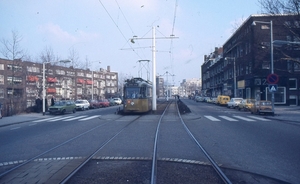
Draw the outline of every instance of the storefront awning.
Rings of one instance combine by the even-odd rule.
[[[56,93],[56,89],[54,88],[47,88],[47,93]]]
[[[93,81],[91,80],[86,80],[86,84],[91,85],[93,84]]]
[[[84,82],[84,79],[79,79],[81,78],[77,79],[77,83],[82,84],[84,84],[85,80]]]
[[[57,81],[57,79],[53,77],[47,77],[47,82],[54,83],[58,82]]]
[[[40,79],[36,76],[29,75],[28,77],[27,75],[27,81],[31,82],[35,82],[39,80]]]

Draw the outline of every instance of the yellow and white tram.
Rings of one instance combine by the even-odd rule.
[[[131,78],[133,79],[128,79],[125,81],[124,88],[124,95],[123,112],[126,113],[141,113],[150,111],[152,108],[152,83],[141,78]]]

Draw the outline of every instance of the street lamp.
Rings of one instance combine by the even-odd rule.
[[[258,23],[265,24],[270,24],[270,46],[271,46],[270,51],[271,57],[270,55],[271,59],[271,74],[274,74],[273,53],[273,43],[274,45],[273,38],[273,25],[272,21],[268,22],[260,21],[253,21],[252,25],[255,26],[257,22]],[[271,96],[272,94],[271,98],[272,106],[272,114],[274,115],[275,112],[274,107],[274,91],[271,91]]]
[[[42,94],[43,98],[42,96],[43,111],[43,115],[45,115],[45,98],[46,94],[45,87],[45,64],[51,63],[52,62],[44,62],[43,65],[43,82],[42,80],[43,84],[42,86],[43,90],[42,88],[43,96]],[[61,61],[53,62],[52,63],[56,63],[60,62],[65,63],[72,62],[69,60],[59,60]]]
[[[234,77],[233,75],[234,79],[234,99],[236,96],[236,70],[235,61],[235,57],[225,57],[225,60],[232,59],[233,59],[234,65],[234,73],[233,71],[234,75]]]

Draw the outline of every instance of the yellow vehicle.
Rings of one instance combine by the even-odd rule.
[[[274,112],[272,110],[272,105],[271,101],[268,101],[263,100],[259,101],[255,101],[255,103],[253,105],[250,109],[251,114],[261,114],[261,113],[265,114],[269,114],[274,115]]]
[[[239,105],[238,103],[238,110],[250,111],[250,110],[253,105],[253,103],[256,101],[253,99],[243,99]]]
[[[229,96],[219,95],[218,94],[217,100],[217,104],[220,105],[227,105],[227,102],[230,101],[230,97]]]

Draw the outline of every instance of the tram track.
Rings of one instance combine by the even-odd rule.
[[[94,158],[95,159],[101,160],[101,163],[105,163],[102,161],[117,161],[121,162],[130,161],[134,160],[140,162],[146,161],[149,162],[151,161],[151,169],[148,163],[148,169],[152,171],[150,172],[151,176],[149,183],[154,184],[158,183],[157,178],[161,171],[162,173],[163,164],[157,162],[168,162],[177,163],[205,165],[208,166],[208,165],[201,161],[192,160],[176,158],[159,158],[158,154],[159,152],[158,146],[160,139],[160,126],[163,121],[165,114],[169,109],[172,102],[169,102],[164,110],[161,115],[157,123],[156,131],[155,132],[153,148],[152,153],[153,153],[152,157],[111,157],[107,156],[107,157]],[[201,145],[195,138],[189,130],[182,119],[176,104],[176,112],[182,123],[186,131],[191,137],[193,140],[199,147],[208,159],[210,162],[214,170],[221,179],[220,180],[216,179],[210,181],[224,181],[221,183],[231,183],[230,181],[222,171],[217,164],[204,149]],[[73,183],[77,181],[79,177],[77,177],[72,180],[71,177],[69,177],[61,183]],[[107,178],[109,182],[120,182],[120,180],[111,181]],[[92,160],[95,154],[88,159]],[[127,182],[131,182],[133,181],[128,179]],[[87,162],[80,167],[81,169]],[[178,183],[182,183],[182,181],[177,181]],[[73,176],[77,173],[73,173],[72,176]],[[215,177],[214,173],[212,177]],[[88,182],[92,182],[89,179]],[[198,179],[201,181],[201,178]],[[119,176],[115,176],[116,178]],[[71,179],[71,181],[67,180]],[[96,183],[100,181],[94,182]],[[78,170],[75,171],[78,172]]]
[[[97,156],[101,150],[110,149],[107,145],[114,145],[118,138],[121,140],[123,139],[121,134],[126,134],[125,131],[128,131],[142,121],[143,115],[138,115],[132,116],[130,121],[126,121],[119,129],[109,136],[106,136],[104,141],[103,139],[100,145],[87,155],[80,157],[75,161],[67,163],[63,168],[57,167],[60,164],[50,159],[43,159],[45,155],[69,144],[73,144],[79,139],[85,139],[82,137],[87,136],[112,122],[107,122],[90,129],[74,137],[35,156],[0,174],[0,181],[16,183],[14,179],[16,173],[29,167],[40,167],[39,164],[43,161],[47,160],[50,164],[57,168],[54,175],[48,176],[52,173],[45,173],[39,177],[49,178],[46,182],[51,183],[81,183],[76,176],[79,172],[85,169],[88,164],[97,160],[97,165],[109,162],[134,162],[138,165],[143,164],[142,168],[150,171],[146,171],[145,178],[149,177],[150,178],[143,180],[152,184],[161,183],[161,173],[165,171],[165,167],[170,168],[170,163],[194,165],[202,165],[209,166],[205,162],[197,160],[192,160],[179,158],[174,158],[160,157],[159,154],[160,150],[159,147],[162,134],[161,124],[170,121],[166,113],[174,115],[173,109],[169,109],[171,105],[176,106],[176,112],[175,112],[186,130],[191,137],[201,149],[205,152],[199,143],[188,129],[181,117],[177,106],[174,100],[173,101],[165,102],[159,105],[158,111],[161,111],[158,121],[153,123],[156,127],[152,142],[153,146],[151,153],[153,155],[142,157],[125,157],[111,156],[101,157]],[[216,163],[210,158],[211,164],[224,183],[231,183],[222,172]],[[121,117],[113,122],[115,123],[124,118]],[[33,181],[29,177],[28,182]],[[68,167],[68,170],[62,169]],[[206,152],[205,155],[209,157],[209,156]],[[148,148],[151,144],[147,145]],[[215,177],[214,173],[212,177]],[[182,183],[179,180],[178,183]],[[42,179],[38,181],[43,181]],[[211,181],[216,181],[215,179]],[[26,179],[22,181],[26,181]]]

